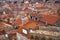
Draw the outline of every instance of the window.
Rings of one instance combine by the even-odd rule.
[[[39,18],[35,18],[36,21],[39,21]]]
[[[31,16],[31,19],[34,20],[34,16]]]
[[[32,15],[31,18],[32,20]]]

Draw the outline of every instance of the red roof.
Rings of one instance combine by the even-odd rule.
[[[53,24],[52,25],[58,21],[59,19],[59,17],[48,15],[44,17],[39,21],[46,22],[49,24]]]
[[[20,24],[22,24],[22,20],[19,18],[18,18],[15,23],[18,27]]]
[[[19,33],[22,34],[28,38],[30,38],[30,34],[26,34],[28,35],[23,34],[22,29],[30,30],[29,29],[29,28],[34,29],[39,25],[42,26],[46,26],[44,24],[40,24],[37,22],[30,19],[28,23],[20,27],[18,30]]]

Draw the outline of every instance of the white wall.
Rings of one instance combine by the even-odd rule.
[[[17,34],[17,40],[30,40],[28,39],[24,36],[18,33]]]

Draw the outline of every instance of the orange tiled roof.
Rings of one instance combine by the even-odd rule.
[[[58,10],[60,8],[55,7],[53,8],[51,9],[53,10]]]
[[[59,19],[58,15],[57,17],[55,16],[48,15],[44,17],[39,21],[46,22],[49,24],[53,24],[52,25],[58,21]]]
[[[35,28],[37,23],[33,21],[30,20],[27,24],[23,25],[23,27],[20,27],[18,31],[21,35],[22,34],[28,38],[30,37],[30,34],[25,35],[22,33],[22,29],[24,29],[28,30],[30,28],[34,29]]]
[[[37,9],[42,8],[49,8],[45,5],[43,4],[45,3],[42,3],[34,5]]]
[[[22,20],[19,18],[18,18],[15,23],[17,27],[18,26],[21,24],[22,24]]]
[[[18,31],[21,35],[22,34],[27,37],[28,38],[30,38],[30,34],[25,35],[26,34],[23,34],[22,29],[24,29],[28,30],[29,28],[34,29],[39,25],[40,26],[44,26],[44,24],[40,24],[37,22],[30,19],[28,23],[19,28]]]
[[[30,28],[34,29],[37,25],[38,23],[32,20],[30,20],[27,24],[23,25],[23,28],[28,30]]]

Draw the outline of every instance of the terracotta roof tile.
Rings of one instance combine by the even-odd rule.
[[[22,24],[22,20],[19,18],[18,18],[15,23],[17,27],[18,26],[21,24]]]
[[[59,19],[58,15],[57,17],[49,15],[48,15],[44,17],[39,21],[46,22],[47,22],[47,23],[52,25],[56,23]]]

